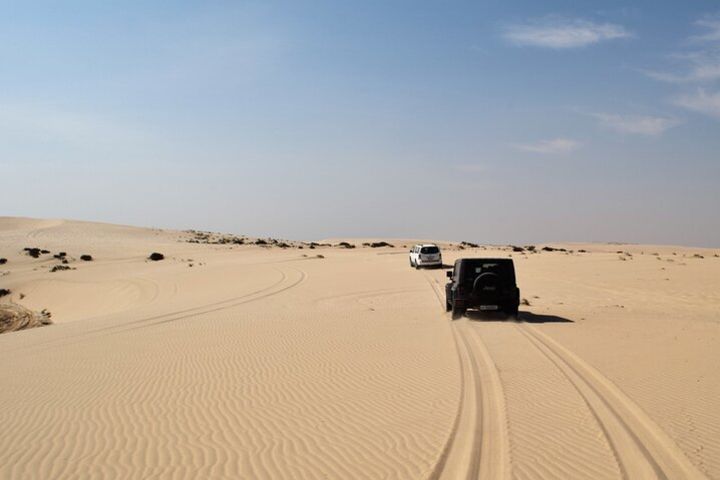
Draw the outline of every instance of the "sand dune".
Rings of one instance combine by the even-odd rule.
[[[444,312],[444,270],[411,270],[403,247],[414,240],[388,240],[395,248],[362,248],[365,239],[330,239],[357,244],[355,249],[324,247],[309,249],[187,243],[187,233],[81,222],[4,218],[0,219],[0,257],[7,257],[0,286],[13,292],[0,300],[52,313],[53,325],[0,335],[0,426],[0,478],[486,478],[491,479],[720,478],[720,355],[717,348],[720,317],[720,251],[661,246],[589,244],[555,245],[574,252],[513,253],[503,247],[464,248],[445,243],[445,263],[461,256],[513,255],[522,296],[528,300],[519,323],[475,316],[454,321]],[[59,261],[48,254],[35,259],[22,252],[27,246],[67,252],[73,270],[49,272]],[[165,260],[153,263],[146,258],[153,251],[163,252]],[[80,254],[92,254],[93,262],[80,262]]]

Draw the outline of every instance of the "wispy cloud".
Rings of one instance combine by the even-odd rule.
[[[720,41],[720,15],[714,14],[716,15],[708,15],[697,21],[695,24],[706,30],[702,34],[691,37],[691,41],[708,42],[716,42]]]
[[[558,49],[564,49],[582,47],[598,43],[602,41],[628,37],[632,35],[622,26],[608,23],[597,23],[581,19],[570,19],[562,17],[552,16],[507,26],[503,34],[504,38],[515,45],[544,47]]]
[[[656,116],[623,115],[604,113],[594,113],[590,115],[599,120],[601,124],[616,131],[624,133],[654,136],[660,135],[667,130],[683,123],[680,119]]]
[[[686,44],[692,47],[682,53],[677,53],[668,57],[679,64],[675,71],[641,70],[646,75],[656,80],[672,83],[694,83],[711,82],[720,80],[720,16],[708,16],[696,22],[696,25],[703,29],[703,33],[689,37]]]
[[[673,103],[689,110],[719,118],[720,118],[720,91],[712,92],[708,92],[703,89],[698,89],[695,93],[682,95],[674,99]]]
[[[579,142],[571,139],[563,138],[555,138],[557,139],[542,140],[532,144],[520,144],[512,145],[517,149],[529,152],[544,154],[565,154],[576,150],[583,145]]]
[[[684,71],[677,73],[665,71],[647,70],[641,70],[645,75],[656,80],[671,83],[695,83],[712,82],[720,79],[720,51],[708,51],[704,52],[695,52],[690,54],[678,55],[672,57],[678,59],[685,61],[687,65],[682,67]]]

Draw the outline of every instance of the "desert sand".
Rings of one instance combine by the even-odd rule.
[[[288,248],[253,243],[206,243],[204,234],[71,221],[0,218],[0,287],[11,291],[0,302],[51,313],[53,324],[0,334],[0,478],[236,478],[561,479],[720,478],[720,250],[665,246],[605,244],[551,244],[569,251],[513,252],[507,247],[458,248],[456,244],[442,243],[445,264],[463,256],[513,256],[524,304],[519,322],[475,315],[453,321],[444,308],[444,270],[414,270],[407,263],[411,239],[385,239],[395,247],[363,248],[364,239],[333,239],[322,243],[350,242],[352,249],[287,242]],[[62,250],[70,270],[50,272]],[[22,250],[27,246],[50,250],[35,259]],[[150,252],[164,253],[164,261],[148,261]]]

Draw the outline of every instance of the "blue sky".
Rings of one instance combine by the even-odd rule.
[[[208,229],[308,239],[336,236],[426,237],[499,243],[558,241],[619,241],[720,246],[720,163],[720,6],[715,2],[389,2],[385,1],[129,2],[111,5],[107,2],[3,2],[0,18],[0,128],[1,214],[95,220],[151,226]]]

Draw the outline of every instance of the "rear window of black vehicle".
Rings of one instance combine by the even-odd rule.
[[[491,272],[497,274],[502,279],[510,281],[514,281],[514,270],[512,262],[496,261],[478,261],[476,262],[471,262],[467,265],[463,267],[465,277],[475,278],[482,273]]]
[[[435,246],[431,246],[427,247],[422,247],[420,253],[425,254],[435,254],[439,253],[439,248]]]

